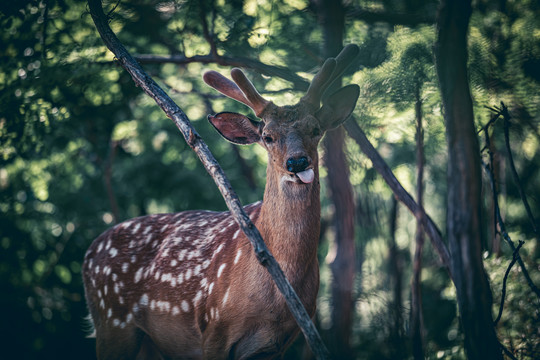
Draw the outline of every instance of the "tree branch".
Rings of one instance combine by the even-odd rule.
[[[450,257],[448,249],[442,238],[441,232],[433,221],[426,213],[424,209],[415,202],[411,195],[407,192],[396,178],[393,172],[367,138],[365,134],[354,119],[350,118],[344,125],[350,137],[356,141],[362,151],[371,161],[373,166],[386,182],[393,192],[395,197],[401,202],[416,216],[420,216],[424,230],[430,238],[433,245],[441,260],[443,266],[445,267],[451,278],[453,278],[450,268]]]
[[[498,315],[496,319],[494,321],[494,325],[496,326],[500,320],[502,315],[504,306],[506,290],[506,285],[508,276],[511,269],[516,262],[518,258],[518,253],[520,249],[524,243],[524,241],[520,240],[518,245],[513,253],[513,256],[511,261],[509,265],[508,266],[503,279],[503,285],[501,294],[501,298]]]
[[[144,90],[176,124],[190,147],[194,150],[206,169],[215,181],[233,217],[251,242],[258,260],[270,273],[279,290],[283,294],[289,308],[305,336],[312,350],[318,359],[330,358],[328,352],[300,300],[281,269],[279,265],[266,246],[258,230],[244,211],[238,198],[231,186],[222,169],[204,142],[193,127],[186,115],[160,87],[145,72],[120,42],[109,26],[101,4],[101,0],[88,0],[90,12],[97,29],[105,44],[114,54],[122,66],[132,77],[137,86]]]
[[[139,54],[133,57],[141,64],[153,64],[172,63],[182,65],[191,63],[216,64],[224,66],[232,66],[248,68],[255,70],[260,73],[265,75],[278,77],[293,83],[295,89],[299,91],[304,91],[308,89],[309,85],[308,81],[285,68],[276,66],[267,65],[256,60],[244,57],[234,57],[214,55],[196,55],[191,57],[187,57],[183,55],[165,55]]]
[[[493,155],[490,151],[488,151],[489,161],[489,165],[482,161],[482,165],[488,175],[492,190],[495,215],[496,220],[499,226],[499,231],[514,253],[516,252],[516,247],[514,243],[511,239],[506,230],[506,227],[501,215],[498,200],[498,193],[496,187],[495,178],[492,171]],[[517,252],[517,261],[528,284],[532,291],[540,298],[540,290],[533,282],[523,261]],[[488,127],[493,124],[497,118],[502,114],[498,112],[482,129],[485,134],[486,148],[489,149],[490,141],[488,131],[489,131]]]
[[[509,134],[510,121],[511,117],[506,106],[501,101],[501,106],[500,113],[503,117],[504,123],[504,131],[505,143],[508,155],[511,171],[512,174],[527,214],[537,238],[540,242],[539,235],[537,224],[533,215],[525,193],[521,184],[519,176],[516,169],[510,145]]]

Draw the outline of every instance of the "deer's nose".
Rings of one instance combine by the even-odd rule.
[[[287,170],[294,173],[298,173],[306,170],[309,165],[309,161],[306,156],[302,156],[300,157],[292,157],[287,160],[286,163]]]

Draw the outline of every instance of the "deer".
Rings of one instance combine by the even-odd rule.
[[[119,223],[96,238],[86,252],[83,264],[85,295],[96,339],[97,359],[144,359],[148,358],[179,359],[271,359],[281,357],[298,334],[299,329],[269,273],[259,263],[248,240],[230,213],[201,210],[190,210],[178,213],[146,215]],[[238,67],[231,70],[231,80],[215,71],[208,71],[203,76],[205,83],[226,96],[247,105],[260,120],[254,120],[242,113],[224,112],[208,116],[208,120],[222,137],[235,144],[245,145],[257,143],[268,152],[268,160],[263,200],[243,208],[257,228],[311,317],[315,314],[319,280],[319,266],[317,256],[320,227],[320,194],[318,144],[326,131],[336,128],[348,119],[355,107],[359,94],[359,87],[353,84],[342,87],[327,97],[325,92],[341,75],[358,53],[358,46],[349,45],[335,58],[327,59],[313,78],[306,93],[296,105],[279,106],[263,98],[243,72]]]

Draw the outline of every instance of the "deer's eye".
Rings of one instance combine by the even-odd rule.
[[[313,129],[312,132],[312,136],[315,137],[320,136],[321,132],[319,128],[317,127]]]
[[[271,143],[275,140],[272,137],[267,135],[268,136],[264,136],[263,139],[265,143]]]

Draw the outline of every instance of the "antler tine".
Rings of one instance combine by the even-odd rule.
[[[302,99],[304,101],[308,103],[314,108],[318,109],[320,105],[320,101],[325,91],[345,70],[359,53],[359,47],[353,43],[349,45],[345,46],[335,59],[331,58],[327,59],[321,68],[321,70],[314,77],[306,94]]]
[[[345,46],[335,59],[337,63],[337,65],[332,76],[334,80],[340,76],[357,56],[359,53],[359,47],[355,44],[350,44]]]
[[[203,79],[208,85],[217,90],[228,97],[238,101],[246,105],[255,110],[252,104],[246,97],[242,91],[235,83],[219,73],[215,71],[208,71],[203,75]]]
[[[231,75],[234,81],[242,91],[252,105],[249,106],[254,110],[256,115],[259,116],[264,110],[270,102],[262,97],[251,82],[239,68],[233,68],[231,71]]]
[[[301,100],[307,103],[312,107],[318,109],[320,105],[320,100],[325,88],[325,85],[331,77],[337,64],[335,59],[330,58],[325,61],[323,65],[319,71],[314,77],[306,93]]]

